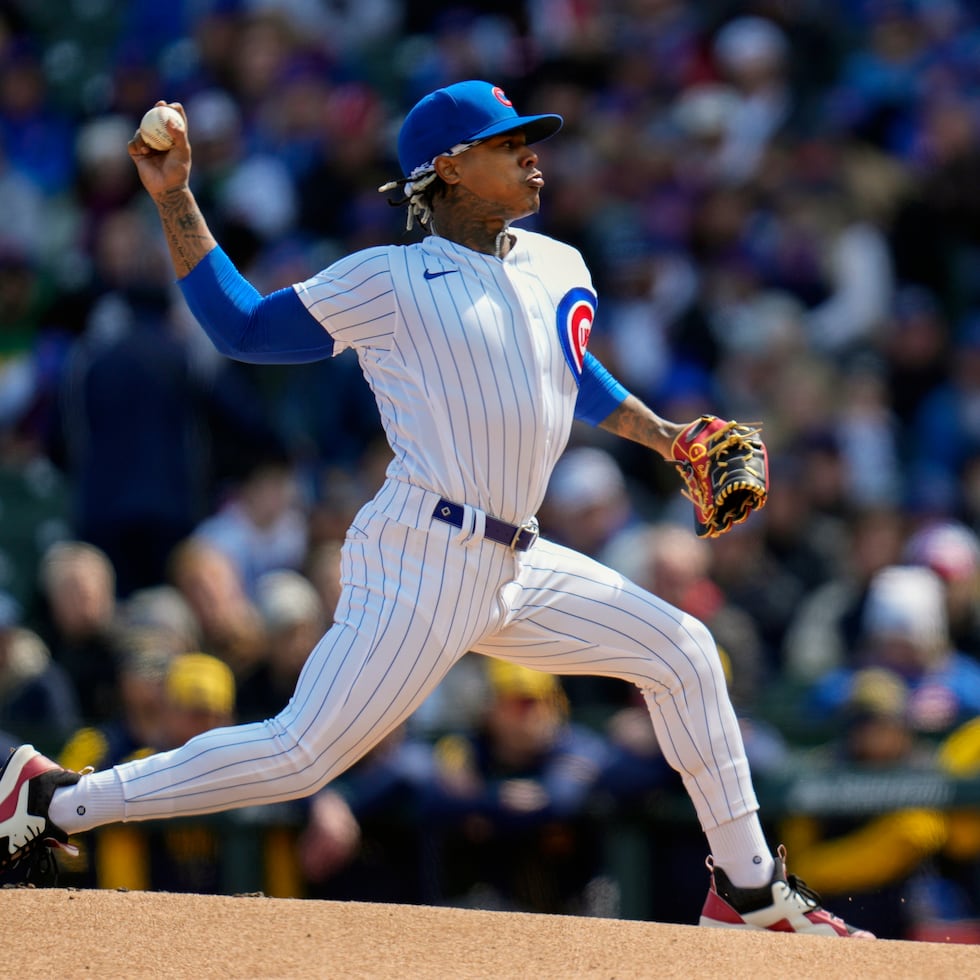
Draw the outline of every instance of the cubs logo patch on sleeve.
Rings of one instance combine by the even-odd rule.
[[[558,305],[557,310],[557,325],[561,344],[567,363],[578,383],[581,379],[585,354],[594,319],[597,301],[595,294],[586,287],[575,287],[567,292]]]

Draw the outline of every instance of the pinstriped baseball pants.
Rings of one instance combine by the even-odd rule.
[[[430,519],[438,495],[392,480],[360,512],[347,533],[342,560],[343,589],[334,623],[309,656],[287,707],[267,721],[212,730],[171,751],[115,767],[123,786],[126,820],[207,813],[301,797],[315,792],[349,767],[415,710],[467,650],[490,655],[556,674],[591,674],[621,678],[637,685],[645,698],[664,757],[680,773],[705,830],[758,809],[737,723],[716,648],[705,626],[597,562],[543,539],[521,554]]]

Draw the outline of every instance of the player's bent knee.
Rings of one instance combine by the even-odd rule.
[[[672,690],[709,681],[714,684],[725,684],[725,676],[720,653],[712,634],[706,625],[693,617],[686,617],[666,644],[660,636],[658,642],[651,645],[651,654],[647,662],[653,684]]]

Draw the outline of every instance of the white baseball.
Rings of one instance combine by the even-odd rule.
[[[167,150],[172,146],[174,141],[166,126],[166,122],[170,121],[176,128],[183,129],[184,125],[183,119],[178,111],[168,106],[155,106],[146,112],[142,119],[139,127],[142,138],[147,145],[156,150]]]

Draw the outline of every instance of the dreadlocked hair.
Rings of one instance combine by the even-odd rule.
[[[434,195],[446,186],[436,172],[434,160],[416,167],[407,177],[387,182],[377,189],[382,193],[400,189],[403,195],[400,199],[389,199],[388,203],[393,206],[407,206],[408,212],[406,226],[407,231],[411,230],[417,218],[422,225],[427,225],[431,217],[431,206]],[[457,144],[438,156],[456,156],[483,141],[481,139]]]
[[[388,204],[394,207],[407,207],[406,231],[411,231],[416,218],[422,226],[427,225],[431,217],[431,206],[434,195],[444,184],[434,170],[414,180],[410,177],[386,183],[379,188],[379,193],[399,189],[402,193],[401,198],[388,198]]]

